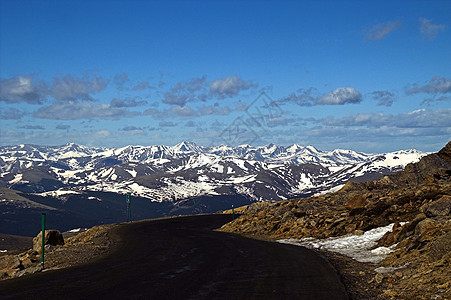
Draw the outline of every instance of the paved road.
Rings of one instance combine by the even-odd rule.
[[[117,226],[111,234],[115,246],[112,254],[92,264],[61,270],[45,272],[26,277],[0,282],[0,299],[28,298],[40,299],[172,299],[349,299],[339,278],[330,265],[315,253],[302,247],[255,240],[213,230],[230,220],[230,215],[208,215],[139,222]]]

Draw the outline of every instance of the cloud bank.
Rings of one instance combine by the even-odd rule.
[[[31,104],[42,104],[45,100],[45,98],[48,92],[46,84],[43,82],[36,82],[33,75],[28,75],[26,76],[19,76],[7,79],[0,79],[0,101],[8,103],[14,103],[25,102]]]
[[[34,117],[43,119],[64,120],[91,119],[115,120],[127,117],[139,115],[139,113],[129,111],[123,108],[115,107],[110,104],[97,104],[89,102],[83,102],[68,101],[64,102],[57,102],[50,105],[41,107],[33,115]]]
[[[352,87],[342,87],[334,90],[326,94],[320,95],[316,95],[317,91],[315,88],[303,89],[298,90],[298,93],[292,93],[287,97],[283,98],[278,102],[284,103],[288,102],[295,103],[301,106],[328,105],[333,105],[356,104],[362,102],[362,94]]]
[[[215,80],[210,83],[210,94],[216,96],[220,99],[229,98],[236,96],[241,92],[258,86],[251,81],[246,81],[236,75],[233,76],[227,77]]]
[[[224,99],[238,96],[243,92],[257,87],[257,85],[251,81],[247,81],[236,75],[218,79],[208,82],[206,76],[190,79],[186,81],[179,81],[168,91],[164,93],[163,102],[164,104],[183,106],[189,102],[200,101],[205,101],[213,99]]]

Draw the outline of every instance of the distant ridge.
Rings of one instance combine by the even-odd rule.
[[[349,150],[337,149],[330,151],[321,151],[312,146],[303,146],[296,144],[288,146],[280,146],[272,144],[261,146],[242,145],[234,147],[224,145],[214,146],[199,146],[191,142],[184,141],[174,146],[159,145],[147,146],[138,146],[130,145],[119,148],[91,147],[70,143],[60,146],[45,146],[26,144],[0,147],[0,172],[6,172],[38,165],[48,165],[56,161],[65,164],[69,164],[67,160],[73,158],[78,159],[83,157],[92,159],[109,158],[119,159],[122,163],[129,162],[147,163],[155,159],[171,159],[183,157],[197,153],[212,154],[224,157],[228,156],[245,159],[278,164],[292,164],[315,163],[325,166],[348,165],[371,161],[376,157],[384,154],[370,154]],[[409,153],[420,156],[426,153],[412,149],[393,152],[391,153]]]
[[[427,153],[414,150],[405,150],[382,154],[369,154],[348,150],[336,149],[332,151],[321,151],[312,146],[303,146],[296,144],[289,146],[280,146],[273,144],[255,147],[248,145],[233,147],[224,145],[204,147],[185,141],[173,146],[160,145],[148,146],[135,146],[131,145],[119,148],[88,147],[71,143],[60,146],[21,145],[0,147],[0,186],[16,189],[24,192],[45,193],[52,192],[52,195],[68,195],[64,190],[102,191],[121,193],[126,193],[160,202],[184,199],[201,196],[240,195],[255,201],[271,200],[276,201],[298,196],[322,193],[338,188],[349,180],[362,181],[377,179],[384,175],[401,170],[409,163],[417,161]]]
[[[27,221],[30,227],[18,229],[14,224],[39,216],[43,210],[54,216],[55,228],[69,229],[123,221],[124,194],[130,193],[133,199],[134,212],[137,219],[186,214],[210,213],[260,201],[276,201],[325,193],[339,189],[349,181],[366,182],[403,169],[409,163],[417,161],[427,153],[414,150],[405,150],[382,154],[368,154],[347,150],[322,151],[310,146],[305,147],[300,145],[280,146],[272,144],[259,147],[244,145],[233,147],[223,145],[204,147],[188,142],[183,142],[173,146],[158,145],[152,146],[127,146],[119,148],[88,147],[71,143],[60,146],[23,145],[0,147],[0,213],[3,217],[0,223],[0,233],[27,234],[40,226]]]

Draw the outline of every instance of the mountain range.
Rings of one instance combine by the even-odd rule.
[[[206,213],[259,201],[275,201],[324,193],[340,189],[347,181],[367,182],[401,170],[408,164],[417,161],[427,153],[412,149],[380,154],[370,154],[346,150],[321,151],[312,146],[301,146],[296,144],[289,146],[268,145],[256,147],[248,145],[233,147],[223,145],[205,147],[189,142],[183,142],[173,146],[158,145],[152,146],[129,146],[118,148],[88,147],[71,143],[61,146],[18,145],[0,147],[0,187],[4,191],[0,195],[0,210],[13,221],[11,210],[22,217],[38,210],[46,209],[59,216],[63,224],[65,220],[78,220],[85,220],[86,226],[122,220],[125,194],[130,193],[133,199],[134,217],[141,218],[192,213]]]

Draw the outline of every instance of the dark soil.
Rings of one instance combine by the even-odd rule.
[[[27,237],[14,235],[2,234],[0,232],[0,250],[19,250],[28,249],[32,248],[32,237]]]

